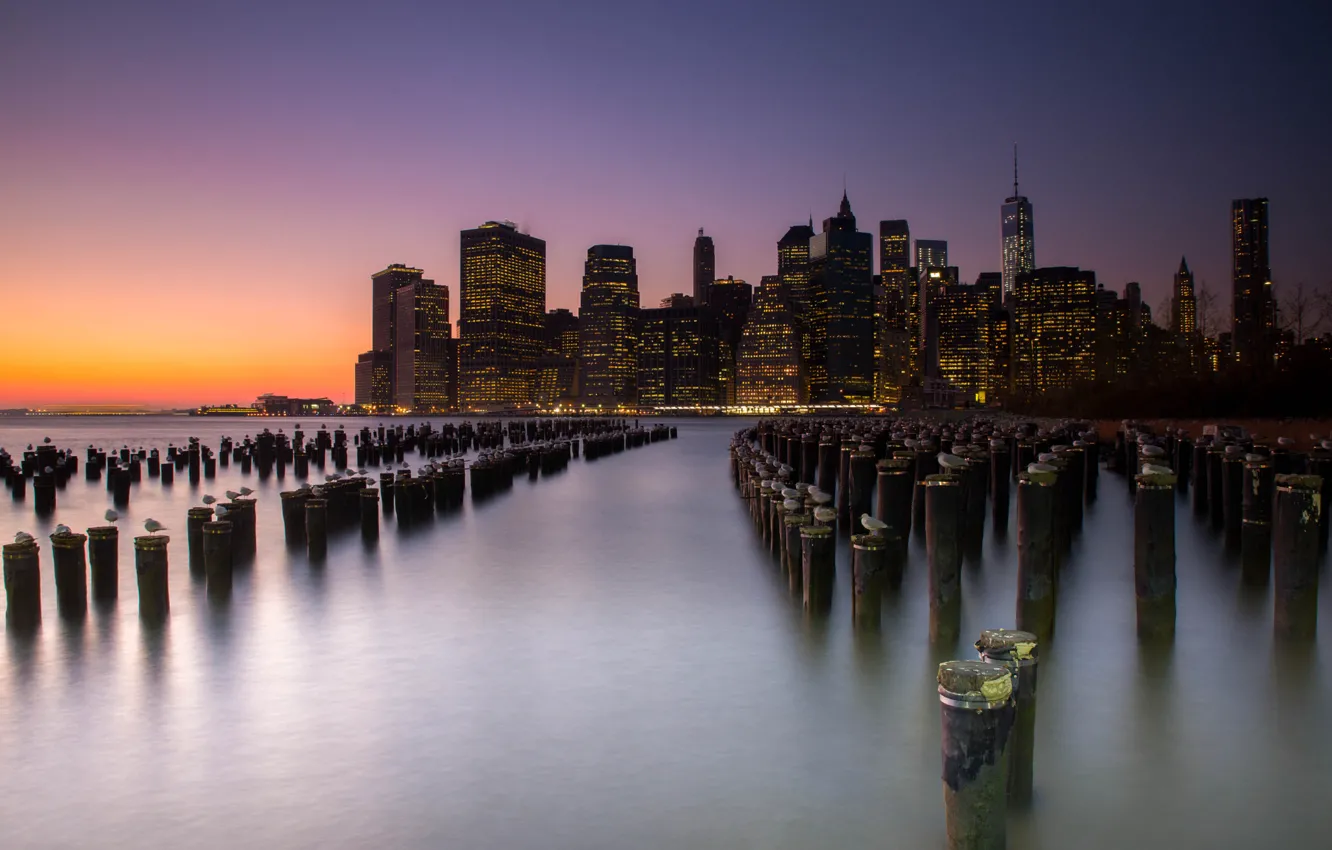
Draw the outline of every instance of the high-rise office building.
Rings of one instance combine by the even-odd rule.
[[[519,231],[513,223],[489,221],[479,227],[461,232],[459,342],[461,410],[500,409],[534,402],[538,364],[543,352],[545,325],[546,246],[545,241]]]
[[[879,248],[880,262],[879,287],[876,291],[875,359],[876,363],[875,400],[881,403],[895,403],[900,401],[903,388],[918,380],[913,369],[918,361],[913,355],[912,341],[919,343],[919,314],[912,309],[919,306],[915,283],[910,276],[910,234],[907,220],[884,220],[879,225]]]
[[[1019,194],[1016,150],[1014,146],[1014,174],[1013,193],[1004,203],[1001,210],[1002,248],[1002,275],[1003,297],[1006,301],[1011,295],[1018,275],[1035,269],[1034,250],[1034,230],[1032,206],[1027,198]]]
[[[401,287],[418,281],[433,282],[423,278],[424,271],[397,262],[372,275],[372,351],[386,353],[392,364],[397,340],[395,295]],[[396,370],[391,366],[387,399],[381,403],[390,407],[396,401]]]
[[[1263,370],[1272,364],[1276,331],[1276,306],[1272,290],[1268,243],[1268,198],[1236,199],[1232,203],[1233,332],[1234,359],[1243,367]]]
[[[889,289],[896,288],[907,294],[911,282],[909,278],[910,259],[910,232],[907,220],[886,220],[880,222],[880,270],[884,287]]]
[[[792,405],[805,403],[807,399],[799,326],[796,313],[796,304],[787,284],[780,276],[765,276],[756,292],[749,318],[743,329],[737,361],[736,403],[744,405]]]
[[[709,288],[716,277],[715,245],[712,238],[704,234],[703,228],[699,228],[693,251],[693,296],[695,305],[705,305],[709,303],[708,292]]]
[[[921,270],[931,267],[942,268],[948,266],[948,244],[946,240],[927,240],[917,239],[915,243],[916,257],[916,267]]]
[[[872,236],[856,230],[856,221],[845,192],[837,215],[823,221],[823,231],[812,238],[810,246],[810,283],[809,332],[812,336],[809,363],[810,395],[812,401],[826,403],[869,404],[873,401],[875,364],[874,357],[874,311],[872,277]]]
[[[355,404],[377,412],[388,411],[393,407],[393,360],[391,352],[370,350],[359,355],[355,368]]]
[[[1193,276],[1186,263],[1186,259],[1182,257],[1179,269],[1175,275],[1171,306],[1172,312],[1172,331],[1179,336],[1192,338],[1197,332],[1197,304],[1194,288]]]
[[[638,343],[638,398],[640,406],[711,406],[719,403],[718,358],[721,352],[718,322],[710,308],[682,305],[640,310]]]
[[[560,308],[549,311],[546,315],[544,342],[544,352],[539,362],[536,403],[547,406],[569,402],[576,398],[578,392],[579,318],[568,309]]]
[[[963,391],[969,400],[984,403],[986,390],[990,385],[989,370],[990,293],[976,286],[947,281],[934,292],[932,314],[938,330],[937,345],[937,376],[947,381],[954,389]]]
[[[584,404],[611,407],[636,404],[637,400],[637,335],[640,304],[635,260],[632,247],[617,245],[597,245],[589,248],[586,260],[580,311],[580,367],[582,371],[581,396]]]
[[[1029,397],[1039,393],[1069,390],[1088,384],[1095,378],[1095,353],[1097,289],[1094,272],[1071,267],[1051,267],[1038,269],[1018,275],[1013,297],[1015,389],[1018,395]]]
[[[923,374],[927,378],[940,378],[939,365],[940,350],[939,346],[940,332],[939,298],[945,286],[955,286],[959,284],[959,272],[958,267],[920,267],[917,285],[920,294]]]
[[[394,382],[396,408],[421,413],[438,413],[451,411],[454,402],[449,393],[452,347],[448,288],[426,280],[417,280],[399,287],[394,296],[395,313]]]
[[[715,279],[709,288],[707,306],[719,327],[719,337],[720,349],[717,363],[721,390],[721,401],[727,405],[735,402],[735,364],[741,333],[752,303],[753,287],[745,281],[728,276],[724,279]]]
[[[785,285],[788,295],[798,306],[807,303],[808,297],[810,240],[816,235],[812,223],[791,226],[778,243],[778,276]]]

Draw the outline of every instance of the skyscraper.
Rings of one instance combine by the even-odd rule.
[[[535,396],[538,362],[544,350],[546,262],[545,241],[518,231],[514,223],[489,221],[479,227],[461,232],[459,338],[461,408],[465,410],[485,410],[533,403]]]
[[[907,220],[887,220],[879,222],[880,264],[880,287],[876,292],[875,358],[876,362],[875,399],[883,404],[900,401],[902,388],[917,380],[915,369],[918,359],[912,355],[919,344],[919,304],[916,286],[910,275],[910,234]]]
[[[749,319],[743,329],[737,361],[736,403],[746,405],[791,405],[805,403],[806,381],[803,372],[803,361],[794,299],[790,296],[788,284],[779,276],[765,276],[755,295]]]
[[[355,403],[372,411],[388,411],[393,405],[393,359],[390,351],[380,351],[370,350],[359,355],[355,368]]]
[[[636,263],[631,246],[595,245],[588,249],[580,308],[580,355],[583,378],[581,382],[583,403],[608,407],[636,404],[637,400],[637,345],[639,297]]]
[[[394,352],[395,404],[397,408],[424,413],[448,412],[455,402],[449,395],[452,338],[449,320],[449,293],[446,286],[439,286],[428,280],[417,280],[399,287],[394,296],[396,342]]]
[[[1095,273],[1072,267],[1049,267],[1020,274],[1017,279],[1013,299],[1015,389],[1018,395],[1029,397],[1040,393],[1070,390],[1090,383],[1095,378],[1096,290]]]
[[[990,304],[988,291],[977,286],[945,281],[934,294],[934,314],[938,328],[937,351],[937,376],[943,378],[955,389],[964,391],[970,400],[984,402],[986,390],[989,386],[989,322]]]
[[[395,295],[401,287],[418,281],[433,282],[423,278],[423,271],[397,262],[372,275],[372,352],[381,352],[387,355],[390,363],[387,396],[375,402],[375,406],[390,406],[396,402],[396,371],[393,365],[397,340]]]
[[[715,279],[709,288],[707,306],[713,319],[719,326],[719,354],[717,364],[722,403],[734,403],[735,379],[735,365],[740,336],[751,306],[753,289],[747,282],[729,276],[724,279]]]
[[[907,296],[910,282],[908,274],[910,264],[910,234],[907,220],[886,220],[880,222],[880,269],[883,285],[887,288],[897,288]],[[946,260],[946,242],[944,249]]]
[[[694,244],[693,257],[693,296],[695,305],[705,305],[709,303],[708,296],[708,291],[716,276],[715,246],[711,237],[704,235],[704,229],[700,227]]]
[[[718,359],[723,347],[719,344],[719,324],[710,308],[684,304],[640,310],[637,384],[639,405],[644,406],[711,406],[719,403]]]
[[[1268,244],[1268,198],[1236,199],[1232,203],[1233,319],[1233,342],[1235,359],[1241,366],[1258,369],[1270,366],[1274,350],[1273,339],[1276,329],[1276,309],[1272,291]]]
[[[872,236],[859,231],[845,191],[838,214],[823,221],[823,231],[811,239],[809,260],[810,274],[810,311],[811,355],[808,363],[812,402],[867,404],[873,401],[875,364],[874,357],[874,313],[872,275]]]
[[[539,404],[551,405],[574,400],[578,391],[579,317],[567,309],[561,308],[548,311],[546,316],[544,350],[540,363],[536,399]]]
[[[931,267],[943,268],[948,266],[948,244],[946,240],[927,240],[917,239],[915,244],[916,248],[916,267],[921,270]]]
[[[1179,269],[1175,275],[1172,299],[1172,330],[1177,335],[1191,338],[1197,331],[1197,305],[1194,290],[1193,276],[1186,263],[1186,259],[1182,257]]]
[[[1014,174],[1013,193],[1004,203],[1001,210],[1003,295],[1005,302],[1010,298],[1018,275],[1034,269],[1034,230],[1032,206],[1027,198],[1019,194],[1016,149],[1014,145]]]
[[[807,303],[808,297],[810,241],[815,234],[812,224],[792,225],[778,242],[778,276],[786,287],[787,296],[800,306]]]

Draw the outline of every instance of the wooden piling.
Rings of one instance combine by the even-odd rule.
[[[1013,675],[1015,714],[1009,746],[1010,758],[1008,768],[1008,797],[1011,803],[1025,805],[1031,802],[1034,772],[1034,739],[1037,702],[1038,666],[1038,637],[1027,630],[984,630],[976,644],[981,660],[1006,666]]]
[[[924,480],[926,521],[925,519],[930,601],[930,640],[945,641],[956,638],[959,626],[960,606],[960,571],[962,555],[961,536],[961,482],[957,475],[931,475]]]
[[[1175,478],[1174,473],[1138,474],[1134,513],[1134,558],[1137,629],[1140,638],[1172,638],[1175,630],[1176,598],[1174,499]]]
[[[76,618],[85,615],[87,607],[87,567],[85,551],[87,535],[80,533],[56,533],[51,536],[58,610],[62,616]]]
[[[941,711],[942,774],[947,846],[950,850],[1002,850],[1006,847],[1007,772],[1011,734],[1016,712],[1013,696],[1013,676],[1005,665],[981,661],[950,661],[939,665],[937,677]]]
[[[0,549],[0,558],[3,562],[3,574],[7,603],[7,617],[10,627],[20,631],[28,631],[37,626],[41,619],[41,578],[39,558],[39,547],[34,541],[4,544]]]
[[[169,537],[162,535],[147,535],[134,537],[136,572],[139,597],[139,610],[141,619],[151,622],[161,622],[169,612],[168,549]]]
[[[1041,641],[1053,636],[1056,608],[1056,558],[1053,518],[1057,474],[1049,472],[1022,472],[1017,487],[1017,528],[1018,574],[1017,623],[1019,629],[1036,634]]]
[[[203,538],[202,546],[208,595],[215,600],[226,598],[232,589],[234,560],[233,551],[233,523],[223,520],[205,523],[202,530]]]
[[[115,600],[118,595],[118,529],[114,526],[98,526],[87,529],[89,540],[88,545],[89,563],[91,578],[91,594],[94,601]]]
[[[1316,632],[1319,542],[1322,478],[1315,475],[1284,475],[1275,477],[1276,499],[1274,538],[1275,631],[1280,637],[1310,639]]]

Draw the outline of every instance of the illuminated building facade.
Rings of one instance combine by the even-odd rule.
[[[990,383],[989,374],[990,356],[989,352],[990,308],[988,291],[976,286],[947,282],[940,286],[935,294],[933,310],[938,328],[937,351],[937,376],[947,381],[954,389],[963,391],[969,400],[984,403]]]
[[[637,379],[638,401],[641,406],[711,406],[719,403],[719,322],[711,309],[689,305],[646,309],[640,311]]]
[[[436,285],[432,281],[420,280],[401,286],[395,293],[395,326],[394,369],[395,407],[424,414],[452,411],[454,400],[450,396],[451,347],[453,343],[449,318],[449,293],[447,287]]]
[[[1233,336],[1233,351],[1236,362],[1245,368],[1264,369],[1272,364],[1276,331],[1276,306],[1272,290],[1268,243],[1268,198],[1233,200],[1232,206]]]
[[[876,291],[876,332],[875,351],[876,369],[875,400],[884,403],[894,403],[900,400],[903,387],[919,383],[920,358],[916,355],[920,346],[920,326],[919,297],[910,262],[910,232],[907,220],[883,220],[879,224],[880,289]]]
[[[1197,332],[1197,304],[1194,288],[1193,276],[1186,263],[1186,259],[1182,257],[1179,269],[1175,275],[1172,299],[1172,331],[1181,337],[1192,338]]]
[[[921,307],[922,360],[924,377],[937,379],[941,377],[939,373],[939,337],[940,333],[939,314],[939,296],[945,286],[959,284],[957,267],[920,267],[917,285]]]
[[[637,382],[637,344],[639,297],[636,263],[631,246],[597,245],[589,248],[586,260],[579,319],[580,323],[581,396],[583,404],[607,407],[636,404],[638,399]]]
[[[917,239],[915,243],[916,259],[916,267],[921,270],[932,267],[948,267],[948,244],[946,240],[927,240]]]
[[[812,335],[809,331],[810,309],[809,276],[809,256],[810,244],[815,234],[812,217],[808,224],[792,225],[778,242],[778,277],[785,288],[798,326],[797,331],[803,347],[800,354],[803,361],[808,361],[812,355],[810,348]]]
[[[991,404],[1006,401],[1010,397],[1012,386],[1013,352],[1013,325],[1011,309],[1008,305],[990,306],[988,313],[988,353],[989,361],[985,402]]]
[[[875,364],[874,355],[874,311],[872,277],[872,236],[856,230],[856,220],[845,192],[838,214],[823,221],[823,231],[811,239],[809,261],[810,275],[809,332],[812,336],[808,364],[811,402],[867,404],[873,401]]]
[[[709,289],[707,305],[719,324],[720,353],[718,362],[719,376],[723,403],[734,403],[736,357],[742,330],[752,304],[753,287],[745,281],[730,277],[714,280]]]
[[[560,308],[549,311],[546,316],[544,349],[538,374],[537,403],[548,406],[574,401],[578,392],[579,318],[567,309]]]
[[[708,290],[716,276],[715,246],[712,238],[704,234],[703,228],[699,228],[693,251],[693,297],[695,305],[705,305],[709,303]]]
[[[1072,267],[1048,267],[1021,274],[1017,278],[1013,299],[1015,392],[1023,396],[1033,396],[1044,392],[1068,390],[1090,383],[1095,378],[1096,294],[1095,273]]]
[[[532,403],[535,398],[537,371],[544,348],[546,268],[546,242],[517,230],[513,223],[489,221],[479,227],[461,232],[459,338],[461,410],[485,410]]]
[[[1034,250],[1034,227],[1032,206],[1027,198],[1019,194],[1016,152],[1015,146],[1014,155],[1014,174],[1013,195],[1006,199],[1001,209],[1002,247],[1002,279],[1003,297],[1006,301],[1012,294],[1018,275],[1035,269]]]
[[[393,393],[393,360],[390,352],[371,350],[359,355],[355,368],[355,391],[354,398],[356,404],[377,411],[385,411],[392,408],[394,402]]]
[[[423,278],[424,271],[397,262],[372,275],[372,351],[387,353],[392,364],[397,341],[396,326],[397,314],[395,296],[400,288],[421,281],[434,283]],[[382,402],[386,406],[392,406],[396,397],[396,372],[391,366],[387,398]]]
[[[736,388],[736,403],[743,405],[782,405],[801,404],[807,401],[800,334],[795,301],[790,295],[788,286],[780,276],[765,276],[755,295],[754,303],[742,333],[737,361]]]

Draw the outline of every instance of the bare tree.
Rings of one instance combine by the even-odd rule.
[[[1216,295],[1208,287],[1206,281],[1201,281],[1195,293],[1196,301],[1196,323],[1199,335],[1203,337],[1215,336],[1222,332],[1223,323]]]
[[[1158,304],[1155,316],[1155,323],[1159,326],[1168,330],[1173,330],[1174,326],[1173,308],[1174,300],[1172,295],[1168,294],[1161,299]]]
[[[1305,284],[1299,281],[1291,292],[1278,299],[1278,317],[1280,327],[1293,334],[1295,343],[1300,344],[1304,343],[1306,331],[1316,333],[1317,308],[1314,301],[1314,294],[1306,290]]]
[[[1312,297],[1312,313],[1315,327],[1310,331],[1310,336],[1315,336],[1332,328],[1332,281],[1329,284],[1314,291]]]

